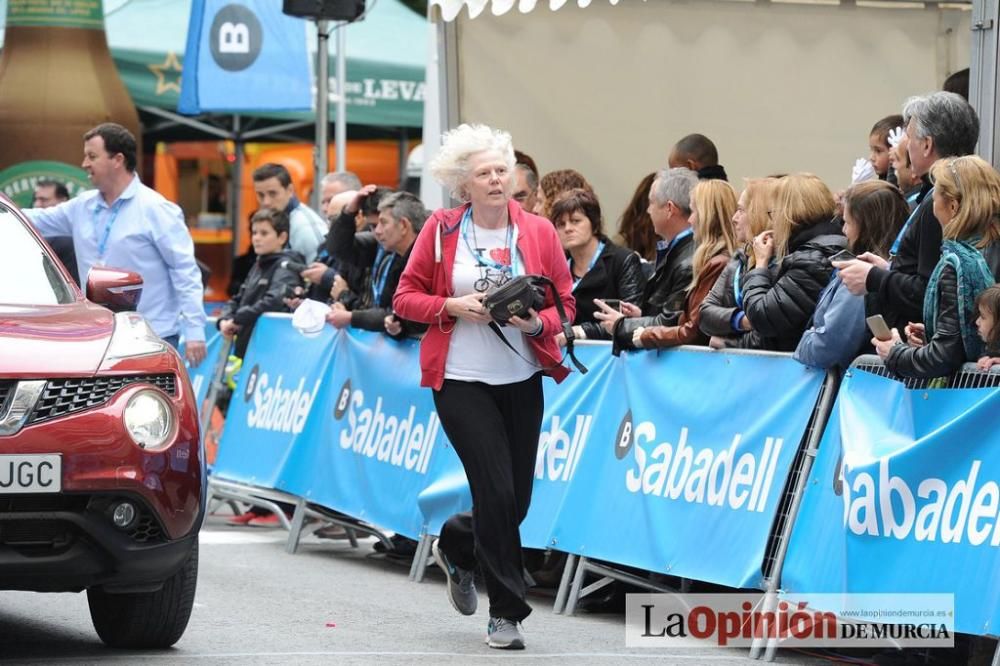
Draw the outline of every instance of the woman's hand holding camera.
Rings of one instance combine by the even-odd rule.
[[[516,327],[524,333],[530,335],[537,335],[541,332],[543,325],[537,312],[533,308],[529,308],[528,313],[528,318],[523,318],[515,316],[510,318],[509,323]]]
[[[453,318],[460,319],[478,324],[488,324],[492,319],[483,304],[486,293],[471,293],[460,297],[452,297],[447,299],[445,305],[446,312]]]

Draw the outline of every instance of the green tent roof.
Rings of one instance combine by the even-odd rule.
[[[347,116],[349,124],[418,129],[422,124],[425,72],[427,53],[427,21],[395,0],[368,0],[371,9],[363,21],[347,26]],[[187,0],[104,0],[106,29],[113,56],[123,79],[136,105],[175,111],[179,95],[191,1]],[[314,53],[316,40],[315,24],[304,22],[304,36]],[[335,75],[336,37],[330,36],[330,74]],[[312,114],[268,114],[268,118],[308,119]],[[0,16],[6,17],[7,0],[0,0]],[[331,118],[335,104],[330,100]]]

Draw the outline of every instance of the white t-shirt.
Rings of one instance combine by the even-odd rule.
[[[516,354],[501,341],[490,327],[458,319],[452,332],[445,370],[445,378],[466,381],[477,381],[493,385],[500,385],[524,381],[541,369],[523,359],[535,361],[535,357],[523,333],[511,324],[500,329],[511,344],[524,359]],[[509,264],[507,248],[507,228],[485,229],[476,226],[474,240],[470,236],[468,244],[464,238],[459,238],[453,270],[453,288],[455,297],[472,293],[489,291],[497,286],[501,273],[490,265],[482,265],[470,249],[471,244],[493,263]],[[518,264],[523,266],[523,258],[519,257]]]

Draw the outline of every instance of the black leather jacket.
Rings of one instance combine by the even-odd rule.
[[[593,299],[617,299],[635,304],[640,303],[646,282],[638,255],[632,251],[614,244],[608,238],[602,238],[606,245],[594,265],[575,286],[573,291],[577,306],[574,325],[580,325],[584,330],[587,339],[611,339],[593,316],[598,307],[593,303]]]
[[[900,343],[891,348],[885,362],[887,369],[900,376],[918,378],[933,378],[946,376],[958,371],[965,362],[978,360],[967,357],[960,328],[957,273],[947,266],[942,272],[939,284],[937,325],[932,339],[921,347],[913,347]],[[1000,244],[994,244],[983,249],[983,254],[996,280],[1000,281]]]
[[[265,312],[288,312],[283,300],[287,288],[301,285],[301,279],[298,273],[281,265],[286,260],[298,263],[304,263],[302,255],[292,250],[285,250],[279,253],[258,256],[238,292],[227,304],[219,316],[217,324],[226,319],[232,319],[240,328],[234,347],[234,354],[240,358],[244,356],[253,329],[259,317]]]
[[[829,258],[847,246],[839,224],[832,219],[799,226],[788,242],[789,253],[779,263],[777,269],[757,268],[748,273],[744,286],[744,311],[754,329],[740,338],[739,347],[780,351],[794,351],[814,312],[820,293],[829,283],[833,268]]]

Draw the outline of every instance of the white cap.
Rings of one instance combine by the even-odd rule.
[[[296,309],[292,318],[292,324],[304,337],[315,337],[321,333],[326,322],[326,316],[331,310],[330,306],[318,301],[310,299],[305,299]]]

